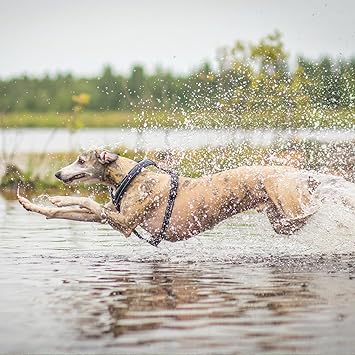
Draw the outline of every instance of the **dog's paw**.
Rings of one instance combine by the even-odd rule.
[[[32,204],[29,200],[22,196],[18,195],[18,200],[21,205],[28,211],[32,211],[32,210],[33,202]]]

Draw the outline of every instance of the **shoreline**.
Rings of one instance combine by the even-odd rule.
[[[250,129],[292,129],[303,128],[314,129],[325,128],[350,129],[354,128],[355,114],[355,109],[314,109],[310,108],[308,112],[302,111],[294,111],[282,113],[266,112],[247,112],[240,114],[233,113],[204,111],[194,112],[145,111],[141,112],[125,111],[86,111],[78,114],[73,112],[20,112],[0,113],[0,128],[67,128],[74,131],[81,128],[181,128],[208,128],[212,129],[221,128]]]

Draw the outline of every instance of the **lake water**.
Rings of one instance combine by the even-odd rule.
[[[8,153],[15,151],[19,153],[53,152],[64,152],[92,146],[111,145],[122,145],[130,149],[141,149],[145,150],[160,149],[192,149],[207,146],[213,147],[246,142],[256,146],[267,146],[276,141],[286,141],[292,139],[305,139],[328,143],[342,141],[355,141],[355,130],[334,130],[330,129],[318,130],[308,130],[304,129],[283,131],[273,130],[253,130],[221,129],[217,130],[211,129],[198,129],[194,130],[180,129],[147,129],[140,131],[136,129],[94,129],[86,128],[72,133],[65,129],[26,128],[22,129],[0,129],[0,149]]]
[[[306,229],[302,234],[287,237],[274,234],[263,216],[255,214],[242,214],[210,231],[188,241],[174,244],[165,242],[157,249],[133,237],[126,239],[108,227],[60,220],[47,221],[41,216],[28,213],[14,201],[5,200],[0,198],[0,353],[109,353],[138,354],[155,353],[214,354],[218,353],[323,354],[355,354],[355,231],[345,231],[339,227],[336,233],[327,229]]]

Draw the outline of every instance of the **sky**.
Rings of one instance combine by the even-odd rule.
[[[104,65],[111,64],[115,72],[127,73],[134,64],[143,64],[150,72],[159,67],[182,73],[186,73],[199,66],[207,60],[214,62],[217,49],[224,46],[231,46],[236,40],[255,41],[277,29],[282,32],[285,45],[292,58],[301,55],[315,59],[325,54],[337,57],[348,57],[355,54],[355,0],[198,0],[69,0],[0,0],[0,78],[6,78],[21,74],[42,75],[46,73],[71,72],[77,75],[98,75]]]

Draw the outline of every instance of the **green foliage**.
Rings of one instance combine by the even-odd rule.
[[[354,124],[355,111],[344,109],[313,109],[308,111],[301,110],[292,112],[288,115],[280,114],[273,112],[266,111],[258,113],[248,112],[241,113],[237,115],[226,113],[222,116],[217,112],[210,112],[206,111],[187,117],[179,113],[174,114],[162,111],[151,111],[138,114],[131,112],[85,112],[80,114],[80,117],[76,122],[73,113],[11,113],[0,115],[0,128],[14,128],[19,127],[38,128],[42,127],[57,128],[71,128],[74,130],[82,127],[95,128],[154,128],[158,127],[165,128],[214,128],[237,127],[246,129],[263,128],[281,129],[294,128],[352,128]],[[75,122],[81,126],[74,125]]]
[[[277,165],[289,165],[342,176],[350,181],[355,182],[355,174],[353,162],[353,142],[333,143],[326,144],[315,141],[297,140],[275,142],[267,147],[256,147],[246,143],[222,147],[206,147],[198,149],[176,152],[169,157],[171,164],[181,174],[185,176],[196,177],[206,174],[216,173],[222,170],[235,168],[241,166],[258,164]],[[67,164],[75,159],[77,153],[57,153],[42,157],[29,154],[26,168],[22,170],[13,165],[7,165],[5,174],[0,180],[1,191],[10,193],[9,197],[16,198],[16,192],[19,182],[22,191],[27,188],[27,192],[36,195],[43,193],[54,194],[52,193],[69,194],[78,193],[95,197],[99,194],[100,199],[107,200],[107,186],[89,186],[82,184],[70,186],[66,185],[54,178],[54,172],[60,167]],[[119,146],[116,151],[119,155],[138,160],[147,156],[163,166],[166,162],[166,155],[170,152],[158,151],[133,151]],[[37,169],[41,158],[41,172]]]
[[[69,74],[36,78],[26,76],[0,81],[0,113],[48,113],[48,117],[56,117],[56,120],[48,119],[46,126],[68,126],[75,129],[85,126],[106,126],[123,125],[121,119],[107,120],[108,116],[97,116],[100,123],[95,123],[90,112],[118,112],[116,117],[126,115],[125,125],[146,127],[154,122],[162,126],[174,125],[173,121],[200,126],[283,127],[318,127],[330,122],[324,112],[341,112],[341,122],[335,122],[336,126],[354,126],[355,84],[355,58],[336,60],[327,56],[315,61],[304,58],[299,58],[296,65],[290,65],[280,33],[276,31],[255,43],[246,43],[238,41],[230,48],[221,48],[217,54],[218,60],[217,70],[208,63],[188,75],[177,75],[158,69],[152,74],[148,74],[141,65],[135,65],[127,76],[116,74],[110,66],[105,66],[100,76],[95,78],[76,78]],[[73,105],[72,97],[79,97],[85,93],[89,99],[86,103]],[[39,126],[44,122],[40,115],[33,115],[34,121],[29,124]],[[63,113],[71,113],[63,125],[59,122]],[[85,105],[85,114],[81,111]],[[16,124],[9,122],[9,127]]]

